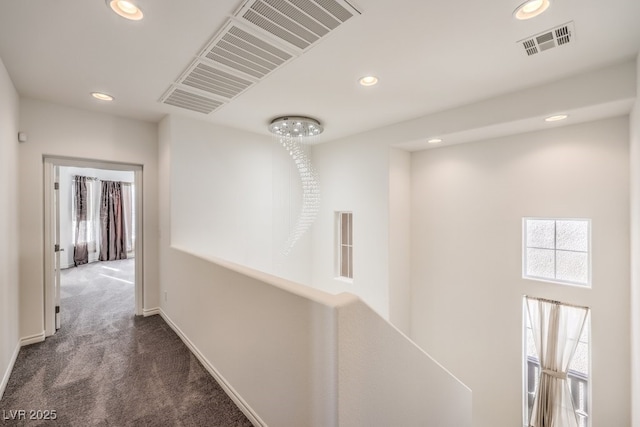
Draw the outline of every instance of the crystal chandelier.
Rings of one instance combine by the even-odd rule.
[[[286,257],[291,251],[296,243],[311,226],[315,220],[319,211],[320,203],[320,191],[318,177],[307,151],[304,146],[314,142],[316,136],[323,132],[323,128],[319,121],[308,117],[298,116],[289,116],[275,118],[268,127],[269,131],[275,135],[278,141],[293,160],[301,181],[302,191],[302,206],[294,227],[290,233],[282,253]]]
[[[301,116],[287,116],[283,117],[279,117],[273,120],[272,121],[269,126],[269,131],[278,136],[294,138],[298,137],[303,138],[317,136],[323,132],[323,128],[319,121],[312,118]]]

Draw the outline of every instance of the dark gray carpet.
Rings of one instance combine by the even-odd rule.
[[[44,342],[22,348],[20,352],[3,398],[0,402],[0,425],[120,426],[252,426],[249,421],[160,316],[144,318],[134,316],[133,259],[90,264],[63,271],[62,290],[62,329]],[[29,410],[56,411],[56,421],[20,421],[9,419],[14,410],[25,410],[29,419]]]

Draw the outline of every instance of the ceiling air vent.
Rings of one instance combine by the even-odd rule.
[[[223,29],[209,44],[201,54],[201,56],[229,68],[234,71],[238,71],[257,80],[263,77],[292,58],[293,55],[274,45],[246,31],[230,21]]]
[[[206,114],[210,113],[224,104],[223,102],[177,88],[171,88],[162,101],[163,103],[190,110]]]
[[[205,64],[198,60],[187,73],[181,82],[185,85],[189,86],[226,98],[231,99],[249,87],[253,82],[233,75]]]
[[[527,55],[529,56],[560,46],[565,45],[573,41],[575,37],[574,23],[573,21],[562,25],[530,37],[519,41],[518,43],[522,45]]]
[[[343,0],[249,0],[239,10],[236,15],[281,40],[301,50],[306,49],[340,25],[360,12],[347,2]]]
[[[172,105],[208,114],[229,100],[234,98],[252,86],[269,73],[295,57],[293,54],[251,33],[229,19],[226,24],[209,42],[192,63],[171,87],[168,92],[173,94],[166,97],[162,102]],[[210,99],[209,94],[215,95]]]

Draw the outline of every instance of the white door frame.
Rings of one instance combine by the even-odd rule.
[[[61,265],[60,252],[65,249],[60,247],[60,208],[59,173],[59,167],[55,167],[54,174],[53,173],[55,188],[53,202],[52,206],[54,207],[52,227],[55,227],[53,235],[55,239],[53,243],[56,248],[54,252],[54,307],[56,308],[55,313],[55,330],[60,329],[60,325],[61,320],[59,311],[61,294],[60,289],[61,281],[61,274],[60,269]]]
[[[54,171],[56,166],[71,167],[78,167],[125,171],[134,171],[135,199],[134,203],[135,207],[136,246],[135,263],[135,315],[143,315],[144,280],[143,271],[144,230],[143,211],[143,166],[138,164],[132,164],[66,157],[50,156],[44,155],[43,159],[44,171],[44,288],[44,304],[45,336],[51,336],[56,332],[55,313],[56,304],[55,285],[55,253],[54,249],[56,233],[55,227],[54,200],[54,186],[55,178]]]

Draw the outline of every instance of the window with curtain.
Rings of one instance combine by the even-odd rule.
[[[129,184],[117,181],[102,181],[101,186],[100,209],[100,231],[101,235],[100,239],[101,243],[100,248],[99,260],[104,261],[108,261],[122,259],[126,259],[131,251],[132,241],[132,197],[131,187]]]
[[[72,229],[74,245],[74,262],[76,266],[99,260],[103,261],[123,259],[133,256],[135,249],[135,211],[133,203],[135,195],[133,183],[109,181],[101,181],[96,178],[81,176],[75,176],[73,180],[72,195]]]
[[[98,179],[82,176],[74,176],[72,182],[72,240],[74,243],[74,265],[81,265],[98,260],[98,251],[100,243],[99,222],[99,209],[100,185]]]
[[[524,395],[523,414],[524,426],[537,427],[589,427],[590,401],[589,343],[590,323],[589,309],[560,302],[524,296],[523,304],[524,320]]]

